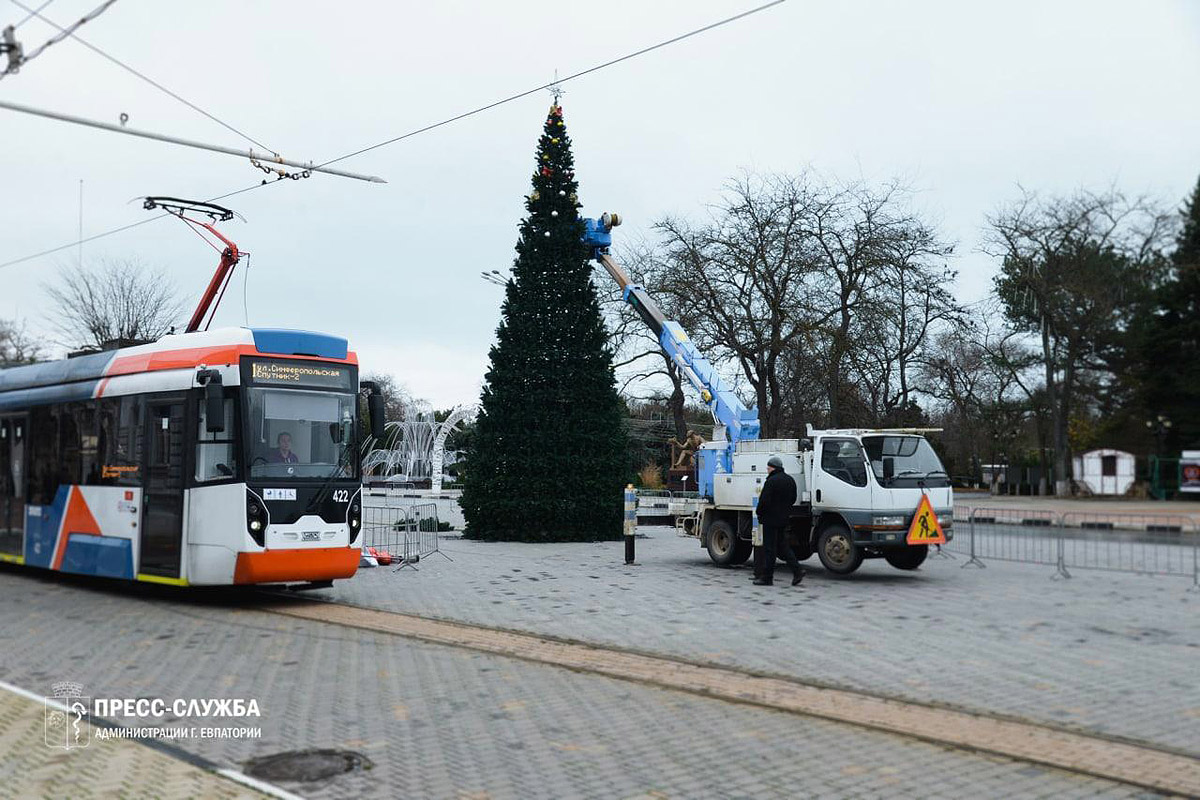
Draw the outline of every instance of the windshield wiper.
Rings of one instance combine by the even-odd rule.
[[[899,478],[910,475],[919,475],[921,472],[914,470],[904,470],[899,473],[894,474],[890,477],[885,479],[881,479],[881,483],[886,486],[890,486]]]
[[[349,462],[349,458],[356,453],[356,449],[348,445],[336,468],[321,486],[313,497],[306,508],[306,513],[312,513],[323,501],[333,482],[342,476],[343,471]]]

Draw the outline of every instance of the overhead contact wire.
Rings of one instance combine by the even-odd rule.
[[[773,0],[765,4],[658,43],[555,80],[487,104],[447,119],[360,149],[320,164],[326,166],[357,156],[475,115],[553,87],[657,50],[750,16],[782,3],[787,0]]]
[[[41,46],[21,60],[22,66],[37,57],[49,47],[72,35],[76,29],[97,17],[114,4],[117,0],[107,0],[92,11],[85,15],[67,29],[51,24],[60,31],[59,35],[52,37]],[[11,0],[20,8],[45,21],[38,13],[16,0]],[[9,73],[0,73],[0,78]]]
[[[56,28],[90,50],[161,91],[179,102],[251,143],[272,153],[279,154],[274,149],[262,143],[183,97],[141,72],[80,37],[74,34],[74,28],[67,30],[39,13],[41,9],[32,10],[19,0],[10,0],[15,4],[47,24]]]
[[[547,89],[552,86],[570,81],[718,28],[781,4],[787,0],[772,0],[772,1],[727,18],[715,22],[556,80],[509,96],[446,119],[354,151],[322,163],[318,166],[324,167],[389,145],[481,113]],[[64,245],[1,263],[0,269],[77,246],[80,242],[72,242]],[[82,240],[85,243],[124,231],[171,215],[164,214],[97,234]],[[257,189],[261,186],[280,182],[278,180],[258,183],[210,199],[205,202],[214,202]]]

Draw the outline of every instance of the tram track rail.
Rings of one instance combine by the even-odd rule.
[[[283,593],[270,593],[280,601],[257,607],[268,613],[532,662],[775,711],[819,718],[911,738],[951,748],[1008,758],[1181,796],[1200,797],[1200,760],[1194,755],[1153,745],[1021,719],[895,698],[730,667],[697,662],[599,644],[307,598]]]

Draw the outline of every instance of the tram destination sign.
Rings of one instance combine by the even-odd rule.
[[[249,382],[256,385],[264,385],[332,389],[347,391],[353,391],[353,375],[351,367],[307,361],[257,360],[250,362]]]

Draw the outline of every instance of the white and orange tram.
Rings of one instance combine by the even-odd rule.
[[[177,585],[321,583],[353,576],[360,561],[361,498],[358,360],[343,338],[304,331],[230,328],[166,336],[154,343],[0,370],[0,561],[72,573]]]

